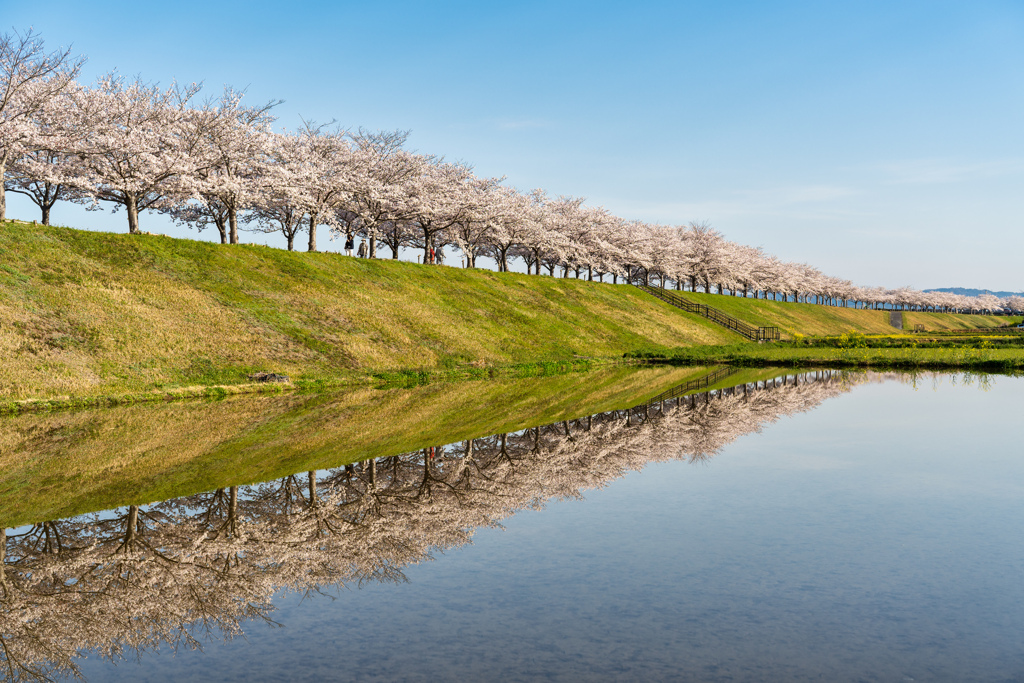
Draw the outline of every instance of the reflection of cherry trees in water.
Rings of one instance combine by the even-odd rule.
[[[820,371],[738,386],[353,464],[332,470],[298,474],[262,484],[228,488],[144,506],[135,506],[0,532],[0,590],[2,594],[2,657],[8,679],[35,679],[76,673],[75,658],[84,650],[115,659],[164,645],[196,647],[205,637],[238,635],[245,619],[270,619],[272,594],[281,589],[305,591],[346,583],[405,580],[402,567],[430,558],[432,552],[469,543],[475,528],[495,525],[518,510],[540,508],[550,499],[572,498],[654,461],[708,459],[730,442],[784,416],[808,410],[868,377]]]

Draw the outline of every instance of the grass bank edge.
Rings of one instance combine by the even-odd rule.
[[[1017,374],[1024,371],[1024,349],[924,348],[863,348],[797,347],[781,345],[734,345],[682,348],[665,355],[656,351],[628,352],[627,358],[655,363],[690,365],[724,364],[739,367],[763,367],[778,366],[828,368],[868,368],[889,369],[954,370],[959,369]]]
[[[40,398],[9,401],[0,401],[0,416],[30,412],[109,407],[142,403],[166,402],[201,398],[218,399],[233,395],[252,394],[269,394],[289,392],[320,392],[348,387],[365,386],[393,387],[412,386],[435,382],[450,382],[502,377],[509,378],[540,377],[587,371],[599,367],[622,365],[642,365],[649,362],[640,358],[624,357],[620,358],[588,358],[571,361],[543,361],[483,367],[477,366],[453,369],[413,369],[394,371],[383,371],[370,374],[316,379],[303,378],[285,382],[197,385],[177,388],[98,396]]]

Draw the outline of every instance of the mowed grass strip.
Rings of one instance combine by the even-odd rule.
[[[222,245],[162,236],[113,234],[7,222],[0,231],[0,398],[15,399],[107,395],[187,386],[242,383],[251,372],[263,370],[286,374],[294,378],[362,381],[377,373],[409,369],[432,370],[570,360],[580,357],[611,359],[637,349],[666,349],[697,344],[735,343],[739,337],[697,316],[687,315],[629,286],[348,257],[330,253],[291,252],[254,245]]]
[[[717,308],[755,326],[778,327],[784,338],[792,338],[798,335],[833,335],[854,332],[865,334],[891,334],[894,330],[889,321],[889,311],[858,309],[790,302],[786,302],[711,294],[682,292],[683,296],[694,302]],[[970,329],[1000,326],[1019,322],[1020,318],[999,316],[903,312],[905,330],[913,330],[916,324],[921,324],[929,331],[948,329]]]
[[[935,369],[964,369],[1017,374],[1024,370],[1024,348],[948,348],[924,345],[915,347],[895,348],[797,346],[784,343],[780,344],[751,344],[681,348],[664,356],[641,354],[637,356],[648,360],[689,365],[726,364],[741,367],[774,367],[779,366],[799,367]]]

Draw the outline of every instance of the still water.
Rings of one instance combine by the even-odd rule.
[[[3,642],[18,679],[75,665],[87,680],[359,680],[1024,681],[1024,420],[1024,379],[999,376],[892,375],[703,370],[687,375],[647,375],[627,395],[552,392],[600,411],[547,413],[543,424],[521,417],[498,433],[463,433],[449,440],[407,424],[406,449],[354,463],[340,452],[322,415],[338,415],[341,403],[285,406],[274,424],[316,425],[325,434],[316,446],[338,462],[244,486],[237,482],[155,503],[126,496],[122,507],[86,509],[97,496],[64,505],[84,514],[46,523],[31,517],[41,504],[27,492],[7,506]],[[216,451],[240,468],[271,457],[254,445],[276,439],[261,422],[265,439],[231,436],[247,448]],[[6,442],[60,444],[74,417],[66,425],[22,426]],[[416,393],[388,398],[421,406],[428,398]],[[348,412],[349,432],[371,429]],[[498,411],[504,419],[521,403],[510,399]],[[147,491],[160,489],[161,476],[150,474]],[[102,447],[105,429],[87,432]],[[467,412],[452,425],[474,422]]]

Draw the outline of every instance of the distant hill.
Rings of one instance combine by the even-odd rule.
[[[998,297],[1020,296],[1024,296],[1024,292],[993,291],[985,289],[977,289],[957,287],[951,288],[943,288],[927,289],[922,291],[929,292],[943,292],[952,293],[960,295],[973,296],[977,296],[983,294],[992,294]]]

